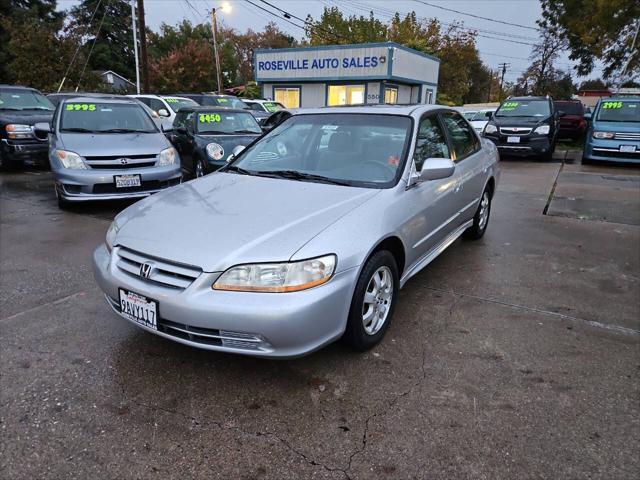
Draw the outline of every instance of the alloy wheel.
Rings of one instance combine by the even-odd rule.
[[[389,314],[393,297],[393,277],[390,268],[386,266],[381,266],[373,274],[367,286],[362,307],[362,321],[365,332],[369,335],[375,335],[382,327],[385,323]]]

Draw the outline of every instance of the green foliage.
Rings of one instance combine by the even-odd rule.
[[[617,75],[635,77],[640,74],[640,38],[636,39],[634,44],[634,36],[640,23],[640,2],[636,0],[541,0],[543,19],[538,22],[543,29],[548,30],[557,41],[566,42],[570,53],[569,58],[578,62],[577,72],[581,75],[592,73],[596,59],[604,63],[604,78],[611,78]]]
[[[245,85],[245,89],[238,94],[239,97],[250,99],[261,98],[261,90],[255,81],[250,81]]]
[[[590,79],[582,82],[579,87],[579,90],[605,90],[609,88],[610,84],[606,82],[599,78],[597,79]]]

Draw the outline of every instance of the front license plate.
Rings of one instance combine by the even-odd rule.
[[[632,145],[620,145],[619,150],[620,152],[627,153],[634,153],[636,150],[636,146]]]
[[[141,178],[139,174],[129,174],[125,175],[117,175],[114,177],[115,179],[116,188],[121,188],[134,187],[141,186]]]
[[[158,303],[142,295],[129,291],[123,289],[119,289],[120,305],[120,310],[123,315],[129,319],[147,327],[157,330],[157,319]]]
[[[520,137],[516,136],[511,136],[507,137],[507,143],[520,143]]]

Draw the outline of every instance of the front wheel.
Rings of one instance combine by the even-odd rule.
[[[489,220],[491,209],[491,204],[492,196],[489,187],[486,187],[481,198],[478,208],[473,218],[473,225],[463,232],[464,237],[473,240],[481,239],[485,233]]]
[[[352,300],[344,338],[355,350],[364,351],[372,348],[382,340],[389,326],[394,310],[398,291],[399,277],[397,265],[394,256],[388,251],[384,250],[376,253],[367,261],[358,279]]]

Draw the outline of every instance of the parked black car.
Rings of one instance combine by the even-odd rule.
[[[37,122],[51,122],[54,109],[53,104],[37,90],[25,87],[8,85],[0,85],[0,168],[7,169],[29,165],[48,166],[48,143],[47,138],[36,138],[33,127]]]
[[[228,158],[237,146],[247,146],[262,134],[262,130],[253,116],[247,110],[205,107],[183,107],[177,112],[172,131],[166,135],[178,151],[182,162],[182,167],[189,176],[200,177],[225,165]]]
[[[484,136],[494,142],[502,154],[524,156],[538,156],[551,161],[558,137],[560,122],[560,117],[563,113],[555,109],[553,100],[549,97],[524,96],[522,97],[510,97],[502,103],[498,110],[494,113],[484,129]]]

